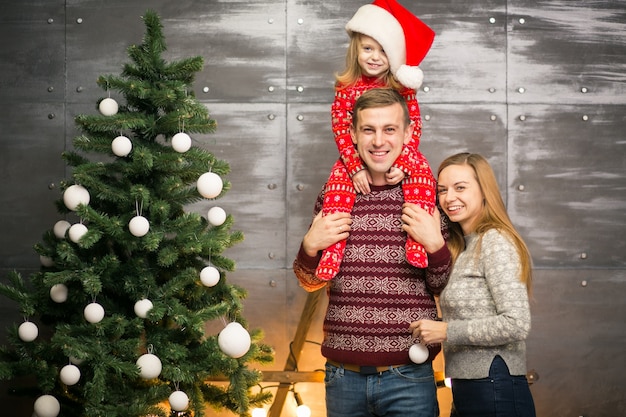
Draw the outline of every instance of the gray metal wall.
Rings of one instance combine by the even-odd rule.
[[[359,6],[369,1],[171,0],[0,0],[0,225],[0,280],[13,268],[28,274],[39,266],[32,245],[59,219],[52,203],[60,195],[55,185],[67,174],[59,153],[71,146],[75,114],[96,112],[95,101],[104,94],[94,83],[100,73],[120,73],[128,44],[141,42],[144,26],[139,18],[148,6],[162,15],[171,59],[202,54],[207,65],[195,82],[195,92],[218,122],[218,133],[193,139],[231,164],[232,191],[218,204],[232,214],[247,240],[228,252],[239,267],[229,278],[250,290],[245,310],[252,326],[265,329],[266,341],[276,348],[276,363],[267,369],[282,370],[305,295],[298,287],[290,267],[310,217],[313,202],[337,154],[331,135],[329,111],[334,73],[343,67],[347,37],[342,27]],[[423,65],[426,80],[418,96],[425,122],[422,149],[435,169],[447,154],[468,150],[485,154],[494,166],[512,218],[529,244],[536,265],[532,333],[528,341],[528,364],[535,378],[532,388],[539,416],[617,416],[626,413],[626,392],[620,383],[626,366],[625,298],[626,294],[626,7],[625,1],[550,0],[546,1],[516,0],[504,1],[404,0],[404,4],[436,30],[437,38]],[[324,415],[322,384],[299,384],[304,399],[312,405],[315,417]],[[306,347],[301,370],[313,370],[324,365],[316,344]],[[30,402],[4,398],[3,410],[14,408],[11,415],[31,416]],[[0,301],[0,328],[20,319],[14,305]],[[321,311],[311,330],[310,340],[321,341]],[[449,396],[441,392],[443,416],[449,408]],[[211,204],[199,203],[189,209],[205,212]],[[292,414],[295,403],[286,405],[284,415]]]

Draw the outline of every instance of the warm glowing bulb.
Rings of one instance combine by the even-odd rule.
[[[445,386],[449,388],[453,387],[452,386],[451,378],[445,378],[444,381]]]
[[[310,408],[306,405],[302,404],[304,405],[299,405],[296,409],[296,416],[299,417],[309,417],[311,416],[311,412]]]
[[[267,415],[267,411],[263,408],[256,408],[254,409],[253,409],[251,414],[252,416],[253,417],[266,417]]]

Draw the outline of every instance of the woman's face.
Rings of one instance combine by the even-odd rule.
[[[386,74],[389,70],[389,61],[381,45],[371,37],[361,34],[358,41],[358,62],[362,72],[365,76],[378,78]]]
[[[451,221],[459,223],[465,235],[474,232],[476,221],[482,213],[484,196],[475,176],[473,168],[468,165],[450,165],[442,170],[439,175],[438,182],[438,197],[440,205]]]

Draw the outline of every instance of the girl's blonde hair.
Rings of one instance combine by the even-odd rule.
[[[520,258],[521,266],[520,280],[525,284],[530,294],[532,283],[532,257],[524,241],[513,225],[509,217],[500,193],[495,175],[487,160],[479,154],[465,153],[459,153],[445,159],[440,165],[438,171],[438,177],[445,168],[454,165],[465,165],[472,168],[483,195],[483,210],[481,215],[473,226],[476,233],[480,236],[491,229],[495,229],[506,234],[513,240]],[[464,234],[459,224],[450,222],[450,238],[447,243],[454,261],[465,248]]]
[[[362,77],[362,70],[358,62],[358,58],[362,33],[354,32],[350,33],[350,41],[346,55],[346,66],[344,71],[335,75],[336,83],[336,88],[344,88],[352,86]],[[405,88],[393,75],[389,69],[382,78],[383,83],[383,87],[392,88],[398,90]]]

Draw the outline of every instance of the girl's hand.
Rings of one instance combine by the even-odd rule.
[[[410,323],[409,330],[411,331],[414,338],[418,338],[424,344],[433,344],[442,343],[447,340],[447,322],[428,320],[423,319]]]
[[[370,192],[371,175],[369,173],[365,168],[353,175],[352,179],[353,183],[356,193],[367,194]]]
[[[398,184],[400,182],[405,178],[405,173],[400,169],[396,167],[391,167],[387,173],[385,175],[387,183],[387,184],[392,185]]]

